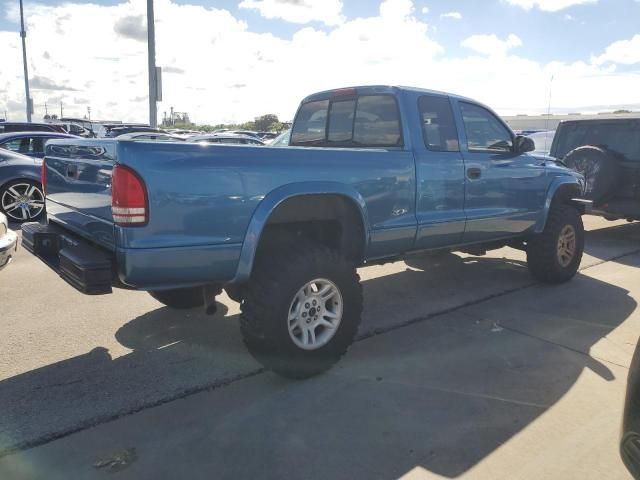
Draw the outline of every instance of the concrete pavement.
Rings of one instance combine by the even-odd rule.
[[[589,218],[588,254],[575,281],[559,287],[536,286],[527,274],[521,253],[506,249],[481,258],[451,255],[362,269],[366,303],[361,339],[334,371],[306,382],[292,383],[262,371],[242,348],[237,327],[237,307],[224,298],[220,314],[211,320],[196,311],[177,314],[139,292],[120,292],[108,297],[83,297],[23,251],[0,280],[4,337],[0,360],[0,452],[0,478],[102,478],[107,474],[93,464],[133,448],[132,464],[118,473],[119,478],[245,478],[393,478],[419,478],[628,478],[617,455],[617,439],[628,365],[640,332],[640,317],[637,313],[640,225],[613,225]]]

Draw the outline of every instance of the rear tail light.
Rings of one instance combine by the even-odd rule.
[[[47,178],[46,169],[46,160],[43,159],[40,172],[40,181],[43,193],[44,195],[46,188],[46,182]]]
[[[145,226],[148,222],[148,199],[145,184],[135,171],[125,166],[117,165],[113,168],[112,177],[112,214],[115,225],[128,227],[137,226]]]

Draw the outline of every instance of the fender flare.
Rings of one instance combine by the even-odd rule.
[[[288,184],[277,188],[265,196],[254,212],[251,219],[243,242],[236,274],[230,284],[243,284],[249,280],[253,267],[255,257],[262,233],[271,216],[282,203],[293,198],[311,195],[336,195],[344,197],[355,205],[360,214],[364,230],[363,248],[368,246],[370,238],[368,215],[364,198],[354,187],[338,182],[326,182],[304,182]]]
[[[568,187],[576,192],[573,194],[570,199],[582,197],[583,187],[583,183],[581,183],[580,179],[572,175],[570,175],[556,177],[552,182],[547,192],[543,209],[534,227],[534,233],[541,233],[545,228],[551,207],[554,199],[559,191]]]

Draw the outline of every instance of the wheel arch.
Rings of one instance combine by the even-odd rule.
[[[577,177],[570,175],[555,178],[547,192],[543,209],[537,222],[534,231],[536,233],[541,233],[545,227],[553,204],[559,202],[568,204],[572,204],[571,200],[583,197],[583,186]],[[583,215],[585,211],[584,206],[580,205],[575,206]]]
[[[40,178],[39,174],[35,175],[30,172],[26,172],[21,170],[17,170],[6,176],[4,174],[0,180],[0,189],[4,188],[4,186],[11,182],[16,181],[24,181],[35,182],[40,185]]]
[[[266,229],[271,226],[289,223],[299,223],[334,220],[340,223],[347,235],[359,235],[359,240],[355,245],[354,251],[363,256],[369,242],[368,215],[363,197],[351,186],[336,182],[305,182],[282,186],[269,193],[257,207],[251,219],[243,243],[236,275],[231,284],[244,284],[249,280],[257,252]],[[330,216],[340,210],[338,218]]]

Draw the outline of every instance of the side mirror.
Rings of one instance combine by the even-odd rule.
[[[533,151],[536,149],[534,141],[531,138],[520,135],[517,135],[515,141],[515,149],[517,153],[525,153]]]

